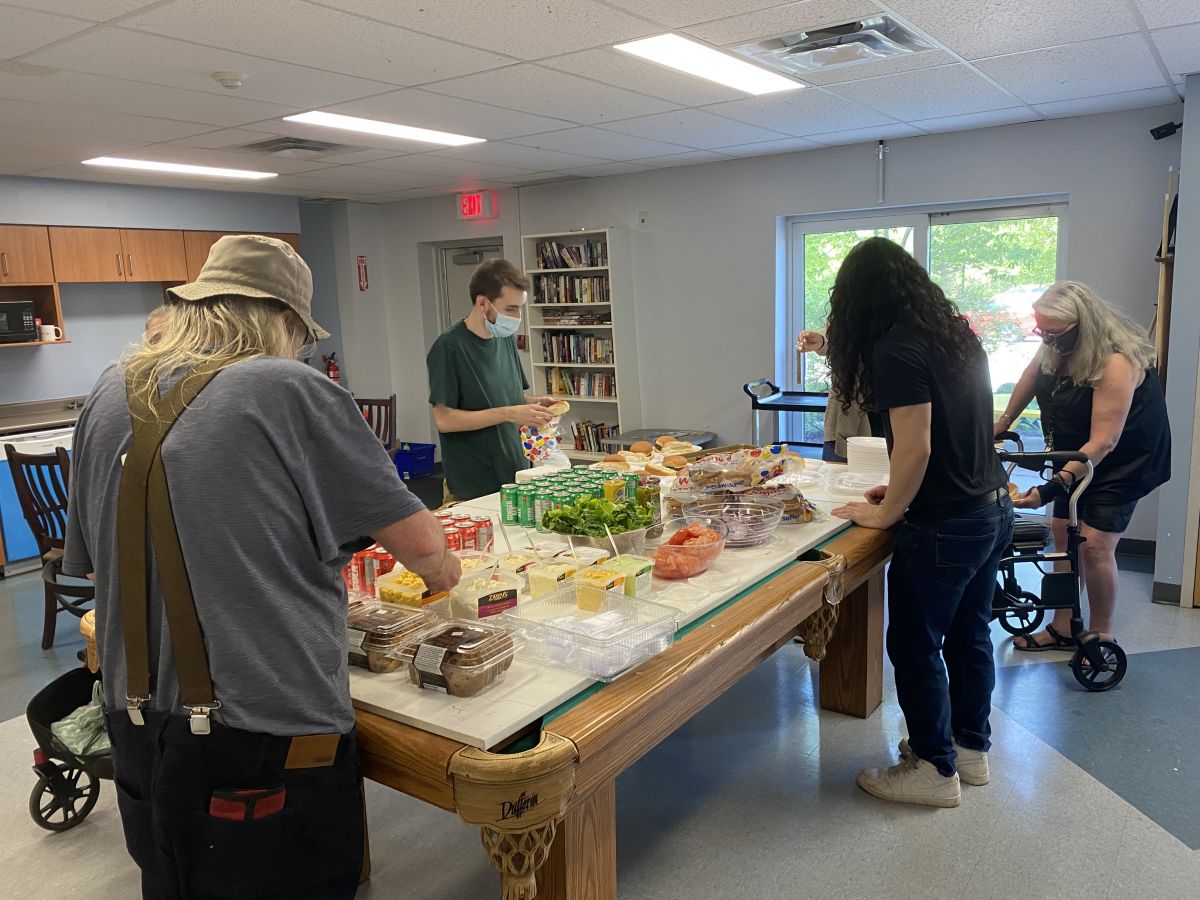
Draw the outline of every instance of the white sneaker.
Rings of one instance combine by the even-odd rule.
[[[863,769],[857,777],[857,785],[868,793],[881,799],[898,802],[945,808],[957,807],[960,802],[961,792],[958,774],[948,777],[942,776],[935,766],[910,754],[903,757],[899,764],[885,769]]]
[[[954,740],[953,746],[957,756],[956,768],[961,782],[973,786],[987,785],[991,777],[986,752],[971,750],[963,747]],[[899,752],[902,759],[913,755],[907,739],[902,739],[899,745]]]

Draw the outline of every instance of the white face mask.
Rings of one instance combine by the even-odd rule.
[[[500,313],[489,300],[489,304],[497,316],[495,323],[485,318],[485,328],[495,337],[510,337],[514,335],[520,330],[522,319],[518,317],[509,316]]]

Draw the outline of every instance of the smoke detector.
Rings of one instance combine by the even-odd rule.
[[[881,15],[832,26],[758,40],[731,48],[735,52],[759,64],[791,76],[801,76],[807,73],[902,56],[933,49],[926,41],[888,16]]]
[[[213,80],[228,90],[236,90],[241,87],[246,76],[236,72],[222,70],[212,73]]]

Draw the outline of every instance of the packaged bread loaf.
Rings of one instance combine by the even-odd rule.
[[[788,449],[786,445],[777,444],[764,447],[708,456],[686,466],[680,473],[674,489],[680,493],[720,494],[726,492],[742,492],[758,486],[783,474],[790,469],[802,468],[805,461]]]
[[[510,667],[516,648],[513,636],[506,628],[475,622],[453,620],[423,635],[420,640],[406,644],[399,653],[399,662],[407,663],[410,679],[413,684],[459,697],[474,696],[497,680]]]

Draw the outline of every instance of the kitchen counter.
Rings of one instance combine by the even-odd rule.
[[[0,405],[0,435],[40,430],[57,427],[72,426],[77,422],[85,397],[80,396],[25,403]],[[75,404],[79,408],[69,408]]]

